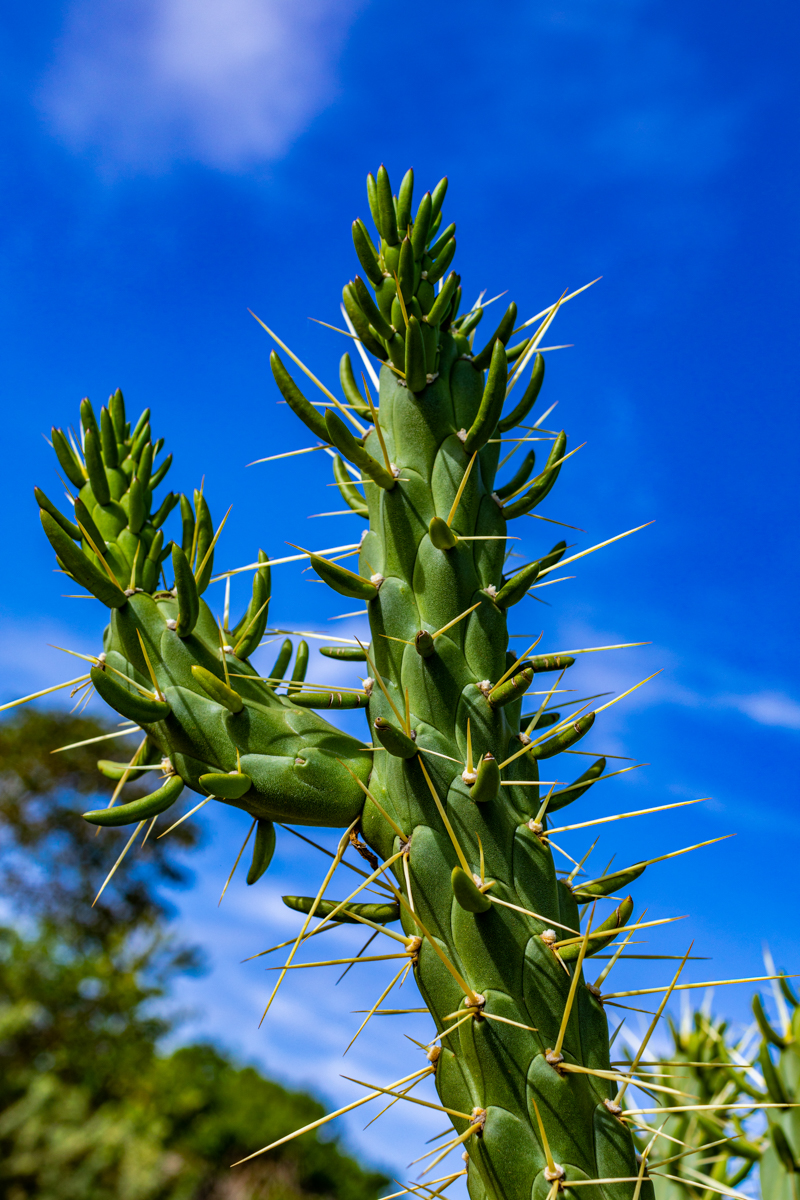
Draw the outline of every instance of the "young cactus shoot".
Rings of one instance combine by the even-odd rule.
[[[561,648],[542,637],[509,642],[513,609],[578,559],[626,535],[576,551],[559,535],[575,529],[536,511],[564,472],[576,469],[565,433],[533,412],[543,385],[550,326],[573,291],[524,320],[513,302],[504,310],[465,303],[455,263],[455,227],[443,216],[447,179],[419,197],[409,170],[395,195],[383,166],[367,183],[373,230],[360,218],[351,227],[358,267],[341,298],[349,338],[336,389],[323,386],[275,335],[270,364],[278,389],[314,442],[329,451],[341,499],[364,529],[353,544],[252,562],[252,600],[238,622],[231,624],[224,575],[212,577],[224,521],[215,527],[203,492],[154,498],[171,462],[151,432],[149,409],[131,426],[119,390],[98,414],[83,400],[80,439],[54,428],[51,439],[69,495],[66,515],[38,488],[41,521],[62,571],[110,609],[102,650],[68,686],[97,692],[143,738],[131,761],[98,764],[115,785],[111,805],[84,816],[98,826],[131,824],[130,854],[144,826],[170,828],[183,787],[196,793],[191,812],[213,799],[251,814],[249,885],[267,871],[275,848],[275,823],[343,829],[337,855],[285,902],[298,913],[298,937],[285,953],[290,968],[306,938],[331,921],[357,927],[352,937],[375,935],[373,955],[399,955],[394,985],[413,974],[435,1029],[415,1071],[401,1079],[373,1085],[350,1108],[370,1100],[389,1103],[430,1075],[452,1130],[422,1162],[412,1195],[438,1196],[464,1175],[473,1200],[654,1200],[657,1162],[680,1150],[658,1133],[660,1108],[612,1058],[610,1033],[627,1001],[607,977],[637,929],[662,923],[637,916],[630,888],[652,863],[684,851],[684,838],[631,865],[601,873],[577,863],[574,829],[624,830],[604,820],[605,781],[624,770],[578,745],[613,700],[564,699],[564,674],[579,675],[583,653],[620,647]],[[352,684],[338,691],[316,682],[307,642],[286,640],[267,676],[249,662],[265,635],[277,561],[301,561],[369,620],[370,643],[341,639],[321,654],[353,665]],[[367,718],[363,740],[338,731],[326,710],[361,708]],[[123,786],[149,768],[164,776],[150,796],[125,802]],[[672,991],[684,987],[685,958],[648,1006],[662,1013]],[[365,1006],[368,1016],[392,1008],[391,988]],[[181,529],[166,541],[163,524],[178,505]],[[338,868],[355,847],[361,878]],[[289,973],[280,970],[264,1015]]]

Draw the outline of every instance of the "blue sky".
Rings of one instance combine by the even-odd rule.
[[[97,650],[103,614],[95,603],[63,599],[31,497],[32,484],[57,490],[44,431],[74,421],[83,394],[101,402],[118,385],[136,410],[148,404],[176,457],[170,486],[189,490],[203,475],[214,514],[235,503],[217,562],[228,567],[251,561],[258,545],[277,557],[287,541],[326,546],[352,541],[355,518],[306,519],[336,506],[319,457],[246,468],[252,459],[307,444],[268,376],[268,340],[246,311],[252,307],[325,379],[334,380],[341,339],[306,318],[337,321],[340,288],[356,269],[348,224],[367,211],[363,177],[383,160],[396,179],[411,164],[424,188],[449,175],[446,215],[459,225],[458,264],[468,293],[509,291],[526,314],[599,275],[603,281],[566,307],[553,331],[575,348],[551,354],[544,394],[575,445],[585,440],[542,512],[583,528],[581,548],[652,519],[654,526],[578,565],[577,579],[515,610],[516,630],[544,634],[548,649],[648,640],[647,648],[584,658],[575,687],[622,690],[659,667],[663,673],[591,733],[591,747],[652,764],[608,786],[608,812],[709,795],[712,801],[681,813],[618,825],[601,843],[628,860],[732,832],[735,840],[648,871],[635,895],[656,916],[690,912],[691,919],[659,940],[665,952],[682,952],[690,935],[713,962],[696,965],[695,979],[759,973],[765,938],[787,970],[800,969],[793,863],[800,848],[794,751],[800,729],[797,647],[796,445],[797,7],[632,0],[401,6],[378,0],[55,0],[2,17],[2,387],[7,445],[1,480],[7,571],[1,595],[2,690],[7,699],[72,673],[48,642]],[[215,902],[245,827],[236,813],[213,820],[193,891],[178,897],[180,931],[205,943],[214,972],[183,987],[180,999],[196,1011],[191,1030],[211,1033],[274,1071],[346,1102],[355,1092],[337,1076],[350,1011],[381,984],[380,970],[331,994],[327,980],[293,981],[271,1027],[255,1029],[265,976],[237,960],[293,927],[277,897],[300,886],[310,861],[283,837],[274,868],[252,895],[235,883],[218,913]],[[358,622],[327,622],[344,608],[291,565],[275,580],[274,621],[350,634]],[[399,1169],[429,1123],[414,1111],[361,1137],[357,1119],[346,1127],[355,1144]],[[398,1047],[410,1027],[374,1030],[355,1056],[364,1079],[400,1077],[409,1055]],[[715,995],[716,1006],[744,1020],[750,988]]]

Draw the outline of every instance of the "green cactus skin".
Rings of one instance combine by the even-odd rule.
[[[404,851],[411,892],[400,859],[392,866],[407,938],[423,937],[413,965],[420,990],[440,1034],[451,1027],[450,1013],[474,1014],[443,1042],[434,1075],[443,1105],[474,1117],[452,1119],[458,1135],[467,1132],[468,1186],[473,1200],[542,1200],[555,1195],[591,1200],[654,1200],[653,1181],[602,1183],[570,1190],[568,1181],[636,1177],[638,1168],[631,1131],[613,1102],[618,1084],[591,1074],[567,1073],[560,1062],[606,1071],[610,1068],[608,1023],[600,998],[584,981],[576,944],[560,959],[554,942],[581,928],[578,902],[553,861],[539,786],[538,768],[535,729],[531,753],[520,733],[522,698],[537,671],[568,667],[547,659],[516,662],[508,647],[507,617],[514,595],[494,603],[505,582],[507,516],[528,513],[551,489],[559,472],[567,440],[560,434],[539,474],[503,500],[496,492],[509,339],[517,316],[513,304],[475,357],[471,343],[482,309],[458,317],[460,278],[445,277],[439,301],[433,283],[446,275],[455,250],[454,227],[439,233],[446,180],[418,206],[418,236],[398,226],[388,178],[383,167],[367,188],[381,234],[377,248],[357,223],[356,249],[377,297],[368,305],[363,280],[345,288],[345,308],[365,346],[381,357],[379,420],[387,456],[374,427],[350,451],[365,479],[363,494],[346,480],[345,501],[369,517],[360,552],[358,577],[333,563],[319,568],[333,588],[363,597],[371,627],[367,716],[374,749],[370,752],[279,690],[289,662],[283,654],[267,682],[232,649],[245,627],[220,631],[202,597],[213,563],[212,527],[205,499],[181,497],[182,550],[194,576],[197,596],[180,556],[173,556],[179,589],[159,589],[150,561],[160,565],[172,548],[157,541],[148,413],[131,434],[119,392],[101,423],[106,437],[90,438],[92,480],[63,437],[53,442],[63,461],[107,547],[81,545],[91,565],[113,574],[127,601],[112,609],[101,668],[131,692],[165,702],[169,713],[143,725],[150,753],[160,753],[190,789],[208,796],[203,777],[235,773],[253,784],[239,799],[220,797],[263,821],[346,827],[359,818],[364,838],[382,859]],[[321,422],[274,353],[275,376],[297,415],[342,454],[353,440],[338,418]],[[471,797],[467,736],[475,765],[489,754],[500,767],[502,786],[492,787],[493,770],[483,773],[478,804]],[[575,970],[581,971],[559,1057],[553,1055]],[[589,714],[547,751],[564,750],[592,723]],[[580,796],[605,769],[601,759],[580,789],[561,794],[559,808]],[[533,1104],[537,1105],[557,1170],[550,1172]],[[553,777],[572,778],[576,760],[558,758]],[[260,590],[246,621],[267,623]],[[627,921],[633,904],[626,899],[606,929]],[[535,358],[533,400],[542,384],[543,360]],[[400,207],[412,210],[408,176]],[[613,935],[588,943],[587,958]],[[485,858],[485,885],[479,875],[480,845]],[[527,408],[515,393],[506,407]],[[607,915],[600,899],[597,926]]]

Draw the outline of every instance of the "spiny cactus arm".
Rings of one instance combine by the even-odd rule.
[[[344,306],[366,349],[381,360],[379,406],[371,428],[357,445],[328,409],[327,437],[360,473],[369,520],[356,572],[312,560],[322,579],[335,589],[365,601],[372,631],[367,663],[376,683],[367,702],[375,756],[361,825],[367,841],[386,865],[406,936],[421,938],[412,967],[442,1042],[434,1074],[439,1095],[468,1154],[469,1188],[475,1196],[545,1198],[561,1180],[636,1179],[635,1145],[613,1096],[606,1019],[599,996],[583,984],[582,965],[631,919],[632,900],[598,916],[594,937],[574,936],[582,925],[571,883],[559,878],[548,837],[547,784],[540,790],[538,759],[568,750],[591,725],[594,713],[557,720],[551,736],[520,739],[521,700],[537,673],[558,664],[508,655],[507,614],[541,572],[555,565],[566,549],[560,542],[523,577],[504,578],[508,519],[534,507],[553,485],[566,455],[566,437],[558,434],[539,478],[529,485],[532,458],[515,487],[498,494],[499,428],[510,375],[505,347],[517,318],[512,305],[478,356],[458,322],[459,278],[450,275],[437,295],[432,285],[455,249],[452,231],[415,236],[415,221],[428,222],[428,197],[402,231],[383,169],[370,187],[381,239],[371,249],[360,223],[353,227],[355,244],[375,293],[358,277],[344,289]],[[604,763],[563,790],[558,806],[577,798],[601,776]],[[633,1186],[598,1182],[587,1194],[628,1198]],[[654,1195],[646,1177],[639,1188],[642,1200]],[[534,1100],[542,1116],[544,1136],[534,1118]],[[556,946],[559,937],[573,941],[561,954]],[[526,416],[535,396],[517,409]]]
[[[153,515],[153,490],[165,475],[169,460],[153,474],[154,449],[147,410],[131,432],[120,391],[115,394],[97,422],[88,399],[82,403],[83,453],[58,430],[52,440],[69,479],[82,483],[73,501],[76,521],[64,516],[38,488],[42,524],[63,568],[112,610],[101,653],[91,660],[90,680],[97,692],[121,715],[142,728],[147,740],[136,763],[103,764],[122,783],[143,766],[161,765],[165,780],[150,797],[85,815],[97,825],[123,825],[155,817],[175,804],[184,784],[202,795],[242,808],[259,821],[249,881],[261,877],[272,855],[275,819],[315,825],[349,825],[362,809],[363,797],[356,780],[367,779],[372,762],[357,741],[335,729],[302,703],[309,648],[301,641],[291,680],[284,679],[293,645],[283,649],[269,677],[261,678],[247,660],[262,640],[267,624],[271,585],[268,557],[260,550],[249,605],[232,630],[216,622],[202,596],[212,575],[215,547],[225,521],[215,531],[205,496],[168,496]],[[181,543],[165,542],[162,523],[180,500],[182,524]],[[162,571],[171,564],[174,584],[168,587]]]

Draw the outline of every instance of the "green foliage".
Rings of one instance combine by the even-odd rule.
[[[179,827],[167,842],[153,839],[146,857],[131,861],[125,873],[120,873],[93,908],[93,901],[108,868],[109,846],[120,834],[97,834],[95,829],[75,819],[75,814],[100,798],[100,782],[96,768],[98,754],[107,754],[111,746],[126,761],[132,752],[131,738],[92,741],[119,730],[90,718],[29,709],[0,723],[0,824],[3,852],[0,856],[0,891],[12,900],[19,913],[68,932],[77,949],[90,948],[122,930],[152,925],[169,911],[159,889],[160,885],[182,886],[190,879],[174,852],[195,846],[198,834],[188,823]],[[131,800],[143,794],[140,782],[130,782],[126,795]],[[91,744],[56,753],[57,748],[87,741]]]
[[[75,806],[96,792],[95,745],[53,755],[54,747],[107,734],[109,729],[89,719],[31,711],[0,726],[3,770],[0,780],[0,836],[4,850],[0,872],[4,900],[16,913],[19,928],[0,929],[0,1195],[6,1200],[218,1200],[229,1197],[299,1200],[314,1195],[344,1200],[371,1200],[384,1180],[312,1133],[289,1145],[276,1160],[260,1161],[237,1175],[235,1193],[228,1165],[251,1150],[255,1142],[282,1136],[324,1112],[318,1101],[265,1079],[254,1068],[238,1068],[210,1045],[187,1046],[165,1056],[158,1043],[173,1025],[163,1014],[168,987],[176,972],[197,969],[196,955],[170,941],[157,885],[187,882],[173,855],[175,847],[193,844],[195,836],[183,825],[171,844],[154,842],[125,875],[118,873],[93,909],[91,903],[107,867],[109,835],[74,819]]]

